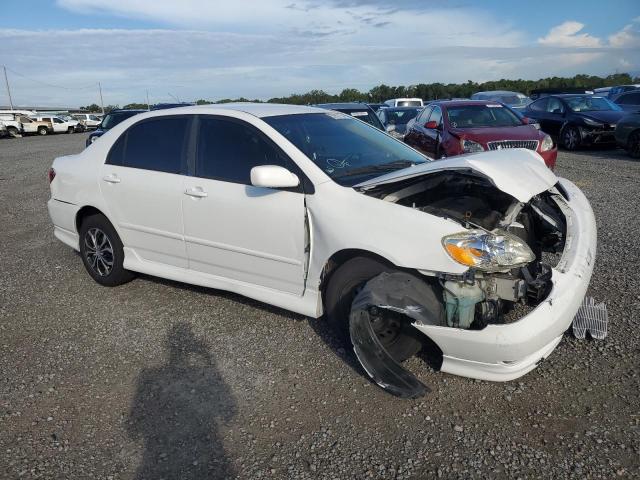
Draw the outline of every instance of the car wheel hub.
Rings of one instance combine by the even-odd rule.
[[[113,268],[114,261],[113,248],[110,239],[103,231],[98,228],[91,228],[86,233],[84,238],[85,250],[85,257],[92,270],[100,276],[106,276],[110,274]]]

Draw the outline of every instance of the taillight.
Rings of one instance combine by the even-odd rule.
[[[50,168],[48,171],[48,178],[50,184],[54,179],[56,175],[56,172],[54,168]]]

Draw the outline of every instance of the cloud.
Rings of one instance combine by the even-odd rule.
[[[602,41],[598,38],[585,33],[580,33],[586,25],[579,22],[573,21],[567,21],[552,28],[546,36],[538,39],[538,43],[549,46],[572,47],[598,47],[602,46]]]
[[[614,47],[625,47],[640,48],[640,17],[636,17],[631,24],[626,25],[623,29],[609,36],[609,44]]]
[[[640,60],[640,49],[633,47],[635,27],[624,30],[626,36],[604,42],[583,32],[584,25],[552,29],[544,39],[563,38],[564,45],[545,40],[533,44],[519,28],[472,7],[442,8],[442,2],[405,1],[398,5],[375,0],[337,0],[325,2],[302,0],[274,0],[225,2],[126,0],[103,2],[84,0],[58,0],[58,4],[77,13],[104,14],[149,20],[162,28],[140,29],[17,30],[0,28],[0,42],[3,46],[3,63],[24,76],[67,88],[47,87],[9,72],[16,103],[77,106],[98,101],[96,83],[101,81],[106,103],[121,105],[143,99],[148,89],[152,102],[171,101],[170,93],[184,100],[244,97],[265,99],[318,88],[333,92],[352,87],[366,90],[381,83],[400,85],[435,82],[483,81],[504,78],[525,78],[582,73],[607,74],[620,68],[622,59],[637,70]],[[43,49],[42,45],[54,42],[57,48]],[[0,104],[6,101],[0,88]]]

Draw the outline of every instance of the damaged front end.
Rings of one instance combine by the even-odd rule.
[[[427,390],[415,377],[398,365],[392,365],[393,359],[384,357],[384,349],[369,338],[365,344],[361,343],[367,309],[381,308],[403,313],[409,322],[441,346],[444,356],[459,360],[459,349],[454,348],[453,358],[445,347],[455,344],[456,331],[475,331],[482,340],[482,349],[493,346],[498,352],[512,330],[492,330],[491,334],[482,331],[496,327],[506,327],[516,323],[546,301],[552,303],[549,297],[554,287],[554,275],[567,272],[560,264],[563,252],[576,235],[568,230],[569,196],[560,182],[526,199],[519,199],[498,188],[489,177],[469,169],[439,171],[434,173],[364,187],[361,192],[375,197],[460,223],[460,233],[442,238],[442,246],[453,260],[469,268],[462,274],[420,270],[426,278],[425,284],[431,295],[401,294],[398,282],[407,281],[408,274],[399,272],[400,277],[375,278],[365,285],[352,306],[351,331],[357,356],[369,374],[380,386],[399,396],[415,398]],[[476,360],[473,352],[465,352],[463,362],[471,363],[487,361],[490,370],[494,365],[516,363],[511,353],[497,359],[481,352]],[[499,380],[499,375],[475,373],[472,366],[466,370],[451,368],[451,372],[474,377]],[[462,335],[463,343],[473,347],[474,341],[469,335]],[[591,226],[593,239],[591,249],[595,248],[595,227]],[[387,367],[375,370],[375,366],[386,362]],[[521,367],[522,374],[536,366]],[[516,378],[510,374],[505,374],[504,379]],[[532,342],[539,351],[538,339]],[[557,335],[544,344],[558,340]]]

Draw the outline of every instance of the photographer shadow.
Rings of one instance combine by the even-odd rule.
[[[128,419],[127,432],[133,440],[144,440],[144,453],[135,479],[182,479],[227,478],[235,476],[232,466],[226,455],[222,439],[218,432],[218,422],[229,422],[236,414],[235,400],[219,372],[207,344],[195,337],[190,325],[178,322],[168,333],[166,342],[167,360],[164,365],[144,369],[138,377],[137,388]]]

